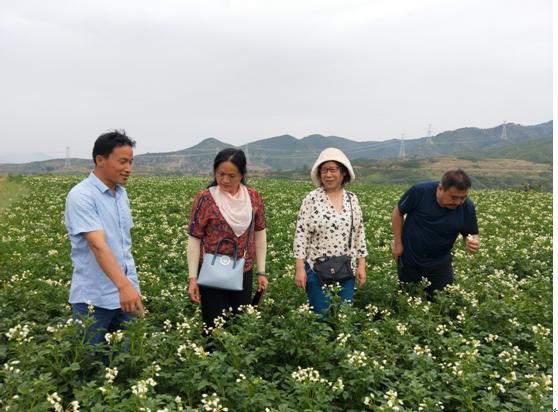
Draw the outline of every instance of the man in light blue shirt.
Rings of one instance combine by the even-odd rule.
[[[130,230],[133,226],[128,197],[123,185],[127,183],[132,169],[134,141],[122,132],[115,131],[101,135],[96,141],[93,149],[94,171],[84,180],[72,188],[66,199],[65,220],[71,243],[71,257],[74,268],[71,285],[69,301],[75,316],[88,314],[96,319],[89,333],[90,343],[95,344],[104,341],[104,332],[112,332],[123,329],[123,322],[129,321],[129,316],[138,313],[144,315],[137,274],[131,251],[132,244]]]

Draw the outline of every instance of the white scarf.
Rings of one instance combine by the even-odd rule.
[[[210,192],[222,215],[237,237],[240,237],[248,228],[251,222],[252,216],[252,206],[251,201],[247,187],[241,183],[238,192],[234,195],[219,188],[219,185],[210,187]]]

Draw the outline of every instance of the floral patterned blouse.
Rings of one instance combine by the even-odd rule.
[[[367,256],[363,218],[361,209],[356,195],[343,189],[343,208],[341,213],[337,212],[324,190],[321,186],[309,193],[303,200],[298,217],[293,246],[295,258],[305,260],[313,267],[317,258],[347,255],[351,256],[353,269],[356,267],[356,258]],[[348,241],[351,224],[351,203],[353,216],[352,245],[350,251]]]
[[[248,234],[248,230],[239,237],[237,237],[222,215],[213,197],[208,189],[204,189],[197,194],[194,200],[190,217],[188,233],[192,236],[201,239],[202,243],[201,260],[203,260],[203,253],[215,253],[219,241],[224,237],[232,239],[237,242],[237,258],[241,258],[246,248],[246,243]],[[266,226],[263,200],[261,196],[255,189],[248,187],[254,218],[252,233],[250,239],[249,253],[245,257],[246,259],[244,267],[245,272],[252,268],[255,251],[255,247],[254,232],[264,230]],[[234,245],[230,242],[222,242],[220,248],[219,253],[231,256],[233,252]]]

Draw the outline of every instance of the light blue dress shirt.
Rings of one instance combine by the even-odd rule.
[[[114,256],[119,266],[139,293],[139,283],[135,265],[131,251],[132,243],[130,232],[133,225],[130,209],[130,203],[124,188],[117,184],[115,196],[111,190],[92,172],[88,177],[72,188],[67,197],[65,211],[65,220],[71,243],[71,257],[74,268],[70,291],[69,303],[87,303],[106,309],[120,309],[120,303],[118,289],[97,263],[96,259],[85,238],[84,233],[100,230],[104,231],[106,241]]]

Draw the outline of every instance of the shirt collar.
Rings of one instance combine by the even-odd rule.
[[[320,186],[318,189],[319,192],[326,198],[327,198],[327,193],[323,186]],[[343,199],[345,199],[345,190],[342,186],[341,190],[343,193]]]
[[[94,186],[102,193],[109,192],[112,196],[112,192],[108,186],[93,173],[95,172],[91,172],[88,178],[91,183]],[[121,194],[119,193],[123,190],[120,186],[121,185],[116,185],[116,194]]]

